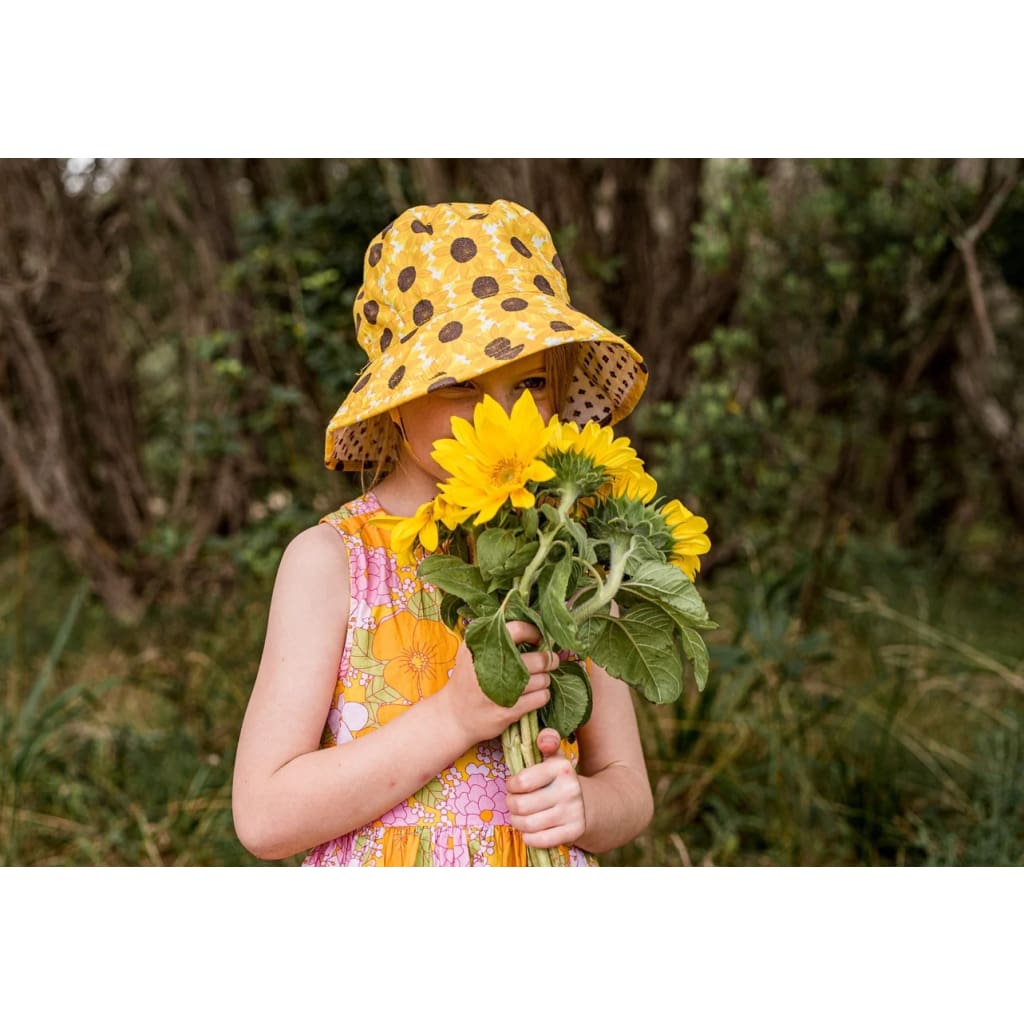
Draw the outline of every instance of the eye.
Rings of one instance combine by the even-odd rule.
[[[435,392],[435,394],[456,398],[462,397],[468,392],[474,390],[474,385],[472,381],[454,382]]]
[[[530,390],[544,390],[547,386],[547,378],[539,375],[529,377],[520,382],[519,387]]]

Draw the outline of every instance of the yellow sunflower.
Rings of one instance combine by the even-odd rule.
[[[704,517],[696,516],[678,500],[674,500],[659,509],[674,539],[673,552],[669,560],[685,572],[692,582],[700,568],[700,562],[698,556],[710,550],[711,545],[706,533],[708,525]]]
[[[553,416],[548,426],[551,433],[551,446],[559,451],[582,454],[591,459],[597,467],[604,469],[613,475],[622,470],[633,461],[638,461],[636,452],[625,437],[616,438],[611,427],[602,427],[592,420],[581,429],[575,422],[561,423]]]
[[[394,548],[401,556],[410,557],[417,539],[427,553],[437,550],[439,542],[438,522],[452,530],[467,517],[468,513],[464,510],[455,507],[445,500],[443,496],[437,495],[433,500],[422,504],[412,516],[402,519],[396,518],[391,537]]]
[[[393,547],[401,556],[409,557],[417,540],[427,552],[436,551],[439,541],[434,502],[430,501],[422,504],[412,516],[401,520],[393,527],[391,537]]]
[[[547,481],[554,475],[552,469],[541,461],[540,455],[547,446],[550,431],[538,412],[532,395],[527,390],[515,403],[509,416],[491,396],[486,396],[475,406],[473,424],[456,416],[451,419],[454,438],[435,441],[433,448],[433,459],[450,474],[450,479],[439,487],[443,499],[469,516],[475,514],[477,525],[491,520],[507,500],[520,509],[534,506],[535,496],[527,487],[527,483]]]
[[[610,492],[613,497],[625,497],[648,504],[655,499],[658,486],[656,479],[645,471],[643,461],[637,458],[614,476],[611,482]]]

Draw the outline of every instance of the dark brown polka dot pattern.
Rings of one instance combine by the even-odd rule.
[[[486,345],[484,350],[485,354],[494,359],[499,360],[507,360],[516,358],[523,350],[524,346],[523,344],[513,346],[509,338],[505,337],[499,337],[494,339]]]
[[[564,266],[544,225],[531,212],[504,200],[489,205],[437,204],[408,210],[370,241],[364,264],[364,279],[352,306],[357,338],[370,363],[357,374],[351,392],[329,424],[325,444],[325,465],[354,469],[366,464],[393,465],[395,433],[386,412],[412,399],[475,377],[501,363],[519,359],[561,344],[578,345],[579,353],[563,417],[580,422],[616,422],[631,411],[646,383],[647,371],[629,345],[575,310],[569,301]]]
[[[482,276],[475,279],[472,286],[472,293],[479,299],[487,298],[496,294],[499,290],[499,285],[495,278],[488,276]]]
[[[442,343],[450,343],[458,339],[463,334],[463,325],[457,321],[452,321],[444,326],[437,336]]]
[[[476,256],[478,250],[474,241],[468,238],[460,237],[453,241],[450,248],[451,256],[456,262],[463,263],[467,262]]]

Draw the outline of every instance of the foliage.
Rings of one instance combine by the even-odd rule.
[[[709,639],[713,682],[701,693],[691,686],[678,702],[657,708],[638,700],[637,711],[656,798],[656,820],[638,840],[601,858],[603,865],[758,864],[1021,864],[1024,698],[1019,681],[1024,659],[1015,611],[1023,598],[1019,564],[944,580],[933,559],[850,540],[852,550],[833,586],[824,625],[806,635],[794,620],[794,597],[801,584],[769,566],[754,573],[746,563],[720,570],[703,589],[724,623]],[[39,708],[79,687],[65,714],[41,716],[39,753],[12,801],[8,789],[0,800],[1,846],[9,864],[254,864],[233,834],[229,800],[234,744],[262,644],[270,584],[249,577],[222,595],[201,593],[176,606],[156,607],[136,631],[118,625],[93,597],[72,612],[79,583],[54,544],[35,547],[20,585],[6,539],[0,547],[0,592],[12,596],[23,586],[26,626],[17,658],[12,614],[1,615],[0,660],[27,685],[52,665]],[[64,645],[55,644],[63,622],[70,624]],[[4,741],[5,764],[15,750]]]
[[[1008,161],[779,161],[769,175],[745,161],[707,161],[689,252],[711,284],[738,274],[738,300],[674,354],[672,402],[642,404],[626,428],[666,495],[678,495],[699,514],[713,508],[703,593],[724,625],[707,639],[714,685],[657,709],[637,702],[659,810],[648,833],[604,863],[1018,864],[1022,845],[1020,639],[1022,537],[1011,499],[1015,477],[970,407],[964,377],[983,387],[983,405],[1014,427],[1023,421],[1024,186],[1018,181],[978,244],[981,284],[996,342],[982,369],[964,361],[965,346],[978,330],[959,246],[1003,177],[1017,173]],[[175,579],[133,630],[116,624],[93,596],[81,599],[55,524],[28,523],[0,535],[0,669],[3,678],[1,848],[6,863],[253,863],[232,835],[229,800],[232,750],[260,650],[272,577],[286,541],[354,493],[358,484],[324,472],[320,460],[325,422],[365,358],[354,343],[351,309],[366,244],[400,206],[420,199],[410,163],[355,160],[233,163],[217,179],[245,191],[216,280],[233,317],[190,316],[174,286],[204,265],[199,246],[160,212],[197,201],[182,183],[190,168],[172,163],[136,194],[116,183],[96,204],[95,226],[146,220],[123,237],[131,304],[120,320],[133,370],[148,505],[141,544],[122,553],[143,580]],[[553,224],[562,252],[576,251],[572,294],[597,296],[610,309],[632,276],[607,228],[594,235],[581,223]],[[245,472],[220,503],[234,514],[197,535],[183,479],[219,479],[230,464]],[[612,161],[583,168],[607,199],[600,220],[627,229],[642,208],[614,206],[622,169]],[[633,192],[652,208],[661,193]]]

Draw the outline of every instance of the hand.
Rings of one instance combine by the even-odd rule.
[[[509,812],[509,823],[523,833],[525,845],[533,847],[550,848],[561,844],[572,845],[586,830],[586,820],[582,789],[578,775],[563,751],[557,731],[551,728],[540,731],[537,742],[544,759],[540,764],[528,767],[508,779],[506,801]]]
[[[454,721],[464,733],[467,749],[474,744],[500,735],[505,728],[517,721],[529,712],[544,706],[550,698],[550,673],[558,664],[558,655],[547,651],[529,651],[520,655],[530,675],[522,695],[512,707],[505,708],[490,699],[482,690],[477,679],[470,651],[463,642],[458,650],[454,668],[445,687],[433,698],[448,701]],[[541,638],[539,631],[530,623],[515,621],[507,623],[507,628],[514,644],[536,644]]]

